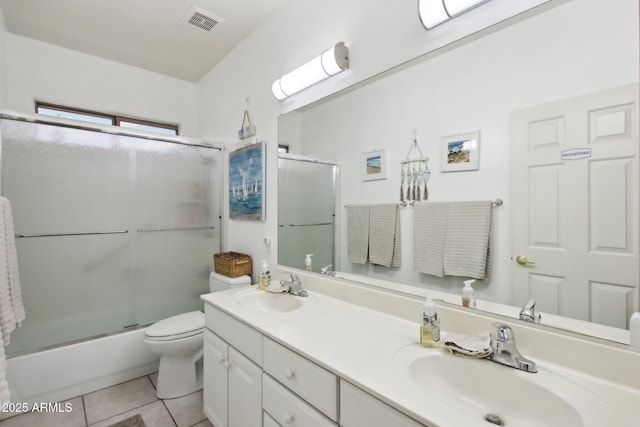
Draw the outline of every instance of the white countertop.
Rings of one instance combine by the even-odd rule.
[[[482,420],[475,420],[437,399],[425,399],[424,388],[404,374],[408,361],[435,352],[446,352],[446,350],[423,348],[419,345],[419,304],[415,304],[414,322],[325,295],[312,289],[300,309],[288,312],[267,312],[241,306],[237,302],[240,294],[260,291],[255,287],[247,288],[203,295],[203,300],[248,324],[266,336],[292,349],[341,377],[349,381],[410,416],[423,423],[441,426],[476,425],[486,427],[487,423]],[[528,349],[535,349],[524,340],[520,342],[517,329],[516,336],[521,352],[536,361],[543,371],[548,367],[587,388],[595,388],[616,401],[616,412],[629,421],[634,419],[637,404],[640,400],[640,389],[578,372],[574,372],[562,366],[529,355]],[[449,324],[453,332],[470,332],[457,327],[465,321],[445,307],[440,307],[445,331]],[[387,297],[389,305],[402,304],[390,293]],[[480,327],[488,331],[488,323],[479,322]],[[459,357],[446,354],[441,357]],[[572,351],[569,346],[562,351]],[[520,375],[519,371],[514,370],[514,375]],[[493,364],[490,360],[481,363]],[[346,292],[356,292],[351,288]],[[544,378],[543,374],[536,379]]]

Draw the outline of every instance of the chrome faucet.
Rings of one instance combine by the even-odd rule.
[[[490,335],[490,347],[492,351],[490,360],[507,366],[533,373],[537,372],[536,363],[522,356],[516,347],[514,334],[512,329],[508,325],[497,323],[493,323]]]
[[[522,320],[535,323],[541,323],[541,315],[535,313],[535,307],[536,301],[530,298],[522,308],[519,314],[519,318]]]
[[[335,272],[333,269],[333,264],[329,264],[329,265],[320,269],[320,274],[326,275],[329,276],[335,276]]]
[[[298,277],[298,276],[290,272],[286,272],[283,274],[289,274],[290,278],[290,281],[282,280],[280,282],[281,286],[288,288],[288,292],[293,295],[303,297],[308,297],[308,292],[302,288],[302,283]]]

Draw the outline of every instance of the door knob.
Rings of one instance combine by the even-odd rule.
[[[520,265],[530,265],[535,264],[535,262],[530,260],[525,256],[524,256],[518,255],[520,256],[516,256],[515,261]]]

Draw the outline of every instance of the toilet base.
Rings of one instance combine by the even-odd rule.
[[[202,389],[202,376],[201,363],[203,351],[201,350],[190,358],[169,355],[165,355],[161,357],[158,375],[156,394],[159,399],[169,399],[181,397],[195,392]]]

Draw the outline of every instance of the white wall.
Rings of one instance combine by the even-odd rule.
[[[267,141],[267,217],[265,223],[252,223],[244,221],[229,221],[227,248],[252,254],[256,270],[259,259],[268,259],[271,265],[276,264],[277,208],[277,116],[366,79],[392,67],[523,11],[547,0],[495,0],[456,19],[454,24],[440,26],[429,32],[424,30],[418,20],[416,2],[412,0],[393,2],[385,0],[329,0],[321,2],[313,0],[291,0],[249,36],[198,83],[198,120],[200,137],[227,143],[231,150],[239,146],[237,134],[248,99],[252,121],[257,127],[257,139]],[[350,69],[283,102],[276,101],[269,90],[274,80],[316,56],[339,41],[343,41],[350,48]],[[274,240],[272,253],[262,242],[263,236],[271,236]]]
[[[197,137],[197,107],[196,84],[78,52],[14,34],[7,34],[6,76],[7,82],[5,108],[22,112],[33,113],[35,100],[110,113],[116,113],[137,118],[179,123],[181,136]]]
[[[504,199],[505,205],[494,208],[494,268],[491,282],[473,285],[481,299],[511,304],[522,304],[511,300],[510,203],[510,116],[516,110],[594,91],[638,81],[638,3],[621,0],[606,3],[596,0],[581,0],[567,3],[515,25],[493,33],[341,96],[295,115],[295,121],[302,120],[303,148],[299,153],[320,158],[337,158],[342,166],[339,210],[345,204],[386,203],[399,201],[400,161],[406,157],[412,140],[412,129],[418,129],[418,142],[425,156],[429,157],[432,173],[429,185],[430,201],[481,200]],[[348,263],[346,226],[343,221],[339,270],[459,293],[461,278],[440,279],[413,271],[412,208],[401,209],[402,231],[402,265],[399,269],[356,265]],[[441,173],[441,136],[477,131],[481,133],[479,171],[448,173]],[[386,180],[363,182],[360,178],[359,164],[361,153],[383,148],[387,150],[390,177]]]

